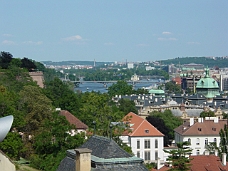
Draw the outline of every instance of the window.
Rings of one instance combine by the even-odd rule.
[[[140,158],[140,151],[137,151],[137,157]]]
[[[137,149],[140,149],[140,140],[137,140]]]
[[[145,133],[149,133],[149,129],[148,131],[146,128]]]
[[[155,139],[155,148],[158,148],[158,141],[159,140]]]
[[[198,149],[196,152],[196,155],[200,155],[200,151]]]
[[[215,138],[214,137],[214,142],[217,143],[217,139]]]
[[[188,141],[191,145],[191,140],[192,139],[188,138]]]
[[[208,145],[208,138],[206,138],[205,141],[205,145]]]
[[[145,151],[144,155],[145,153],[144,160],[150,160],[150,151]]]
[[[200,139],[198,137],[196,140],[196,145],[200,145]]]
[[[150,149],[150,140],[145,140],[144,143],[144,148],[146,149]]]
[[[158,158],[158,151],[155,151],[155,160],[159,159]]]

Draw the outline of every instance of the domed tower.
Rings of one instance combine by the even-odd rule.
[[[207,67],[205,70],[205,77],[201,78],[197,83],[196,87],[196,91],[199,95],[200,94],[204,95],[207,99],[207,101],[213,101],[213,99],[216,95],[220,95],[219,91],[219,87],[217,81],[216,81],[212,78],[209,76],[209,70]]]

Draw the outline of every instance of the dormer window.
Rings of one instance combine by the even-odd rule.
[[[215,131],[216,131],[216,128],[213,127],[212,130]]]
[[[145,133],[149,133],[149,129],[148,131],[146,128]]]
[[[203,129],[199,128],[198,127],[198,131],[201,131]]]

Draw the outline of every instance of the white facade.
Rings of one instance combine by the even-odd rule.
[[[164,155],[163,146],[164,142],[163,141],[163,137],[135,137],[125,136],[121,136],[120,139],[129,146],[131,147],[132,151],[136,157],[138,157],[144,159],[145,162],[156,162],[159,157],[161,161],[164,161]]]
[[[133,69],[134,67],[134,63],[127,63],[127,68],[129,69]]]
[[[177,131],[175,131],[175,143],[183,142],[187,141],[191,143],[190,144],[189,146],[192,150],[192,155],[205,155],[205,154],[207,151],[207,145],[209,145],[211,143],[216,143],[216,146],[219,147],[220,141],[219,131],[223,128],[227,121],[225,120],[217,120],[219,119],[215,117],[211,117],[211,119],[206,117],[205,120],[198,118],[199,121],[195,123],[194,122],[191,118],[190,123],[191,126],[188,128],[184,128],[186,126],[181,126],[185,129],[183,129],[183,131],[190,129],[194,130],[195,133],[194,134],[190,133],[181,133]]]
[[[191,145],[189,146],[192,150],[192,155],[205,155],[206,147],[210,142],[216,142],[217,147],[219,147],[220,140],[220,136],[184,136],[178,135],[176,132],[175,135],[175,142],[180,142],[189,141]]]

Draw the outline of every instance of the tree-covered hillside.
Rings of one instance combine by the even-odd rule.
[[[212,67],[217,67],[221,68],[228,67],[228,56],[227,58],[219,57],[212,57],[214,58],[210,57],[179,57],[172,59],[158,61],[160,62],[164,65],[173,64],[178,65],[193,63],[200,64],[204,64],[205,66]]]
[[[67,149],[73,149],[78,147],[84,143],[85,139],[85,134],[78,134],[71,136],[68,132],[75,128],[75,125],[71,125],[64,116],[60,116],[55,108],[60,108],[63,110],[67,110],[89,126],[89,133],[94,132],[94,123],[96,123],[96,134],[104,136],[112,136],[121,147],[130,152],[128,147],[117,138],[123,130],[115,126],[110,131],[110,126],[111,122],[119,122],[128,112],[137,111],[133,103],[126,101],[121,101],[119,104],[113,103],[109,94],[102,94],[98,92],[75,93],[71,83],[61,81],[58,77],[58,73],[52,69],[46,69],[41,63],[27,59],[13,58],[13,55],[7,52],[1,52],[0,57],[0,118],[9,115],[13,115],[14,119],[12,127],[5,139],[0,144],[0,149],[12,159],[17,160],[24,158],[29,161],[31,166],[40,170],[53,171],[57,168],[61,160],[65,157]],[[29,74],[29,71],[38,71],[43,71],[45,76],[44,84],[44,88],[40,88],[32,79]],[[128,109],[124,107],[127,103]]]

